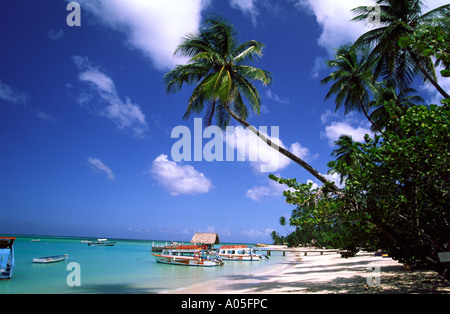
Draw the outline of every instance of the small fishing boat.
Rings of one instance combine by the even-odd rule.
[[[50,256],[35,258],[33,258],[33,263],[53,263],[67,260],[68,258],[68,254],[65,254],[63,255]]]
[[[161,254],[152,254],[157,262],[160,263],[176,265],[193,266],[197,266],[210,267],[219,266],[223,265],[223,261],[215,252],[207,251],[206,246],[189,245],[185,246],[177,246],[176,248],[164,249]]]
[[[113,246],[118,242],[111,241],[107,241],[107,239],[97,239],[97,241],[88,242],[88,246]]]
[[[15,265],[14,256],[14,251],[13,244],[16,237],[0,237],[0,279],[9,279],[12,277]]]
[[[269,258],[265,255],[256,253],[254,249],[245,245],[224,245],[220,247],[218,254],[223,260],[246,261],[258,261],[264,258]]]

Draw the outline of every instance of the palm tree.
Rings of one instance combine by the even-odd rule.
[[[420,73],[446,98],[449,98],[448,93],[438,84],[434,67],[431,57],[426,57],[409,48],[402,49],[398,43],[400,38],[410,36],[420,25],[448,25],[450,13],[450,4],[444,5],[426,13],[422,13],[424,8],[424,1],[418,0],[377,0],[376,3],[380,10],[380,27],[371,30],[360,36],[354,44],[358,47],[366,48],[373,48],[369,59],[374,61],[375,69],[374,73],[376,78],[381,74],[386,78],[391,78],[395,79],[396,83],[403,88],[409,87],[415,74]],[[361,6],[352,10],[358,15],[352,20],[368,22],[373,13],[371,7]]]
[[[176,50],[175,54],[191,58],[186,65],[179,65],[173,70],[165,74],[164,78],[168,92],[175,92],[180,90],[184,84],[196,86],[189,100],[187,109],[184,118],[188,118],[193,113],[199,113],[205,110],[206,105],[205,123],[206,127],[211,124],[214,116],[218,126],[225,128],[230,122],[230,116],[254,133],[270,146],[303,167],[323,183],[328,185],[335,193],[340,191],[334,184],[329,182],[316,170],[304,161],[282,147],[274,143],[247,122],[248,112],[244,99],[248,102],[253,112],[260,114],[261,101],[258,91],[251,81],[258,81],[266,85],[272,83],[271,73],[245,64],[255,60],[262,55],[263,44],[257,41],[252,40],[239,44],[236,38],[237,33],[233,26],[221,17],[213,17],[206,21],[198,34],[188,34]]]
[[[283,216],[282,215],[279,219],[279,221],[280,225],[284,227],[286,230],[288,234],[288,236],[291,232],[287,229],[286,224],[286,218]]]
[[[325,100],[336,94],[335,102],[336,106],[335,110],[338,111],[344,104],[345,114],[353,110],[362,111],[368,120],[374,125],[376,124],[371,120],[369,113],[369,103],[370,95],[369,91],[373,89],[373,77],[371,64],[369,61],[367,51],[360,51],[354,47],[349,45],[345,45],[336,50],[335,59],[326,62],[330,68],[336,68],[336,70],[320,82],[326,84],[333,80],[335,82],[330,88],[325,98]]]
[[[229,124],[231,112],[236,112],[244,121],[248,116],[248,110],[243,100],[246,99],[254,112],[259,114],[261,103],[259,93],[251,81],[257,80],[266,85],[271,84],[272,78],[269,72],[244,64],[256,59],[262,55],[263,44],[254,40],[239,45],[236,39],[237,34],[233,26],[219,16],[206,21],[199,34],[188,34],[177,48],[175,54],[190,58],[188,64],[178,66],[164,76],[168,92],[177,92],[184,84],[197,85],[190,98],[186,112],[182,118],[188,119],[192,113],[199,113],[203,111],[206,102],[205,126],[210,126],[215,115],[217,125],[224,128]]]
[[[370,107],[377,107],[372,112],[370,116],[376,125],[371,127],[372,131],[380,129],[386,129],[391,118],[397,118],[405,114],[407,109],[413,106],[424,103],[424,99],[420,96],[416,95],[416,90],[412,88],[406,88],[398,92],[398,93],[393,83],[385,82],[378,83],[374,91],[375,97],[370,103]]]
[[[353,140],[351,136],[347,135],[341,135],[335,143],[338,147],[333,151],[331,155],[336,157],[336,160],[328,163],[329,168],[331,169],[327,172],[330,174],[336,173],[340,174],[341,179],[340,181],[341,185],[348,174],[346,167],[354,168],[361,167],[356,153],[357,149],[356,144]]]

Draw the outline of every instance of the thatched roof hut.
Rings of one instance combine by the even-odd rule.
[[[191,243],[200,244],[206,244],[210,246],[214,245],[215,244],[219,244],[220,242],[219,237],[217,233],[195,233],[191,241],[190,240]]]

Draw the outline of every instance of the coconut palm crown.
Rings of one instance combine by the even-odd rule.
[[[377,0],[376,5],[379,9],[379,23],[372,29],[360,36],[354,44],[358,47],[370,47],[372,51],[369,57],[371,60],[375,60],[375,77],[382,75],[384,79],[391,78],[395,79],[397,85],[402,88],[409,88],[414,79],[415,74],[422,74],[424,78],[434,85],[437,89],[446,99],[448,95],[437,82],[436,74],[431,57],[425,57],[410,49],[401,49],[398,43],[400,38],[411,35],[420,25],[440,25],[448,29],[450,21],[450,4],[446,4],[428,12],[424,13],[425,7],[425,1],[417,0]],[[357,16],[352,20],[357,21],[369,22],[372,15],[373,17],[373,7],[365,6],[360,6],[352,10]]]
[[[188,106],[184,116],[185,120],[193,113],[199,113],[205,110],[204,126],[210,126],[215,116],[217,126],[224,128],[230,123],[230,109],[245,121],[248,117],[249,111],[244,100],[250,105],[253,112],[260,114],[261,101],[259,94],[252,81],[259,81],[266,85],[270,84],[272,80],[270,72],[245,64],[253,61],[262,55],[264,45],[258,41],[252,40],[239,44],[236,38],[237,33],[233,26],[221,17],[214,17],[207,20],[198,34],[189,34],[183,38],[182,42],[175,51],[176,55],[190,58],[187,64],[176,66],[174,70],[167,73],[164,77],[168,92],[178,92],[184,84],[196,86],[189,100]]]

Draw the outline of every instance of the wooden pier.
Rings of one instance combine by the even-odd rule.
[[[283,256],[285,256],[287,252],[304,254],[305,257],[309,254],[315,255],[315,254],[319,255],[328,254],[338,254],[345,251],[341,250],[335,249],[324,249],[302,248],[298,248],[276,247],[256,247],[255,249],[262,251],[266,251],[267,252],[267,256],[271,256],[271,252],[283,252]]]

